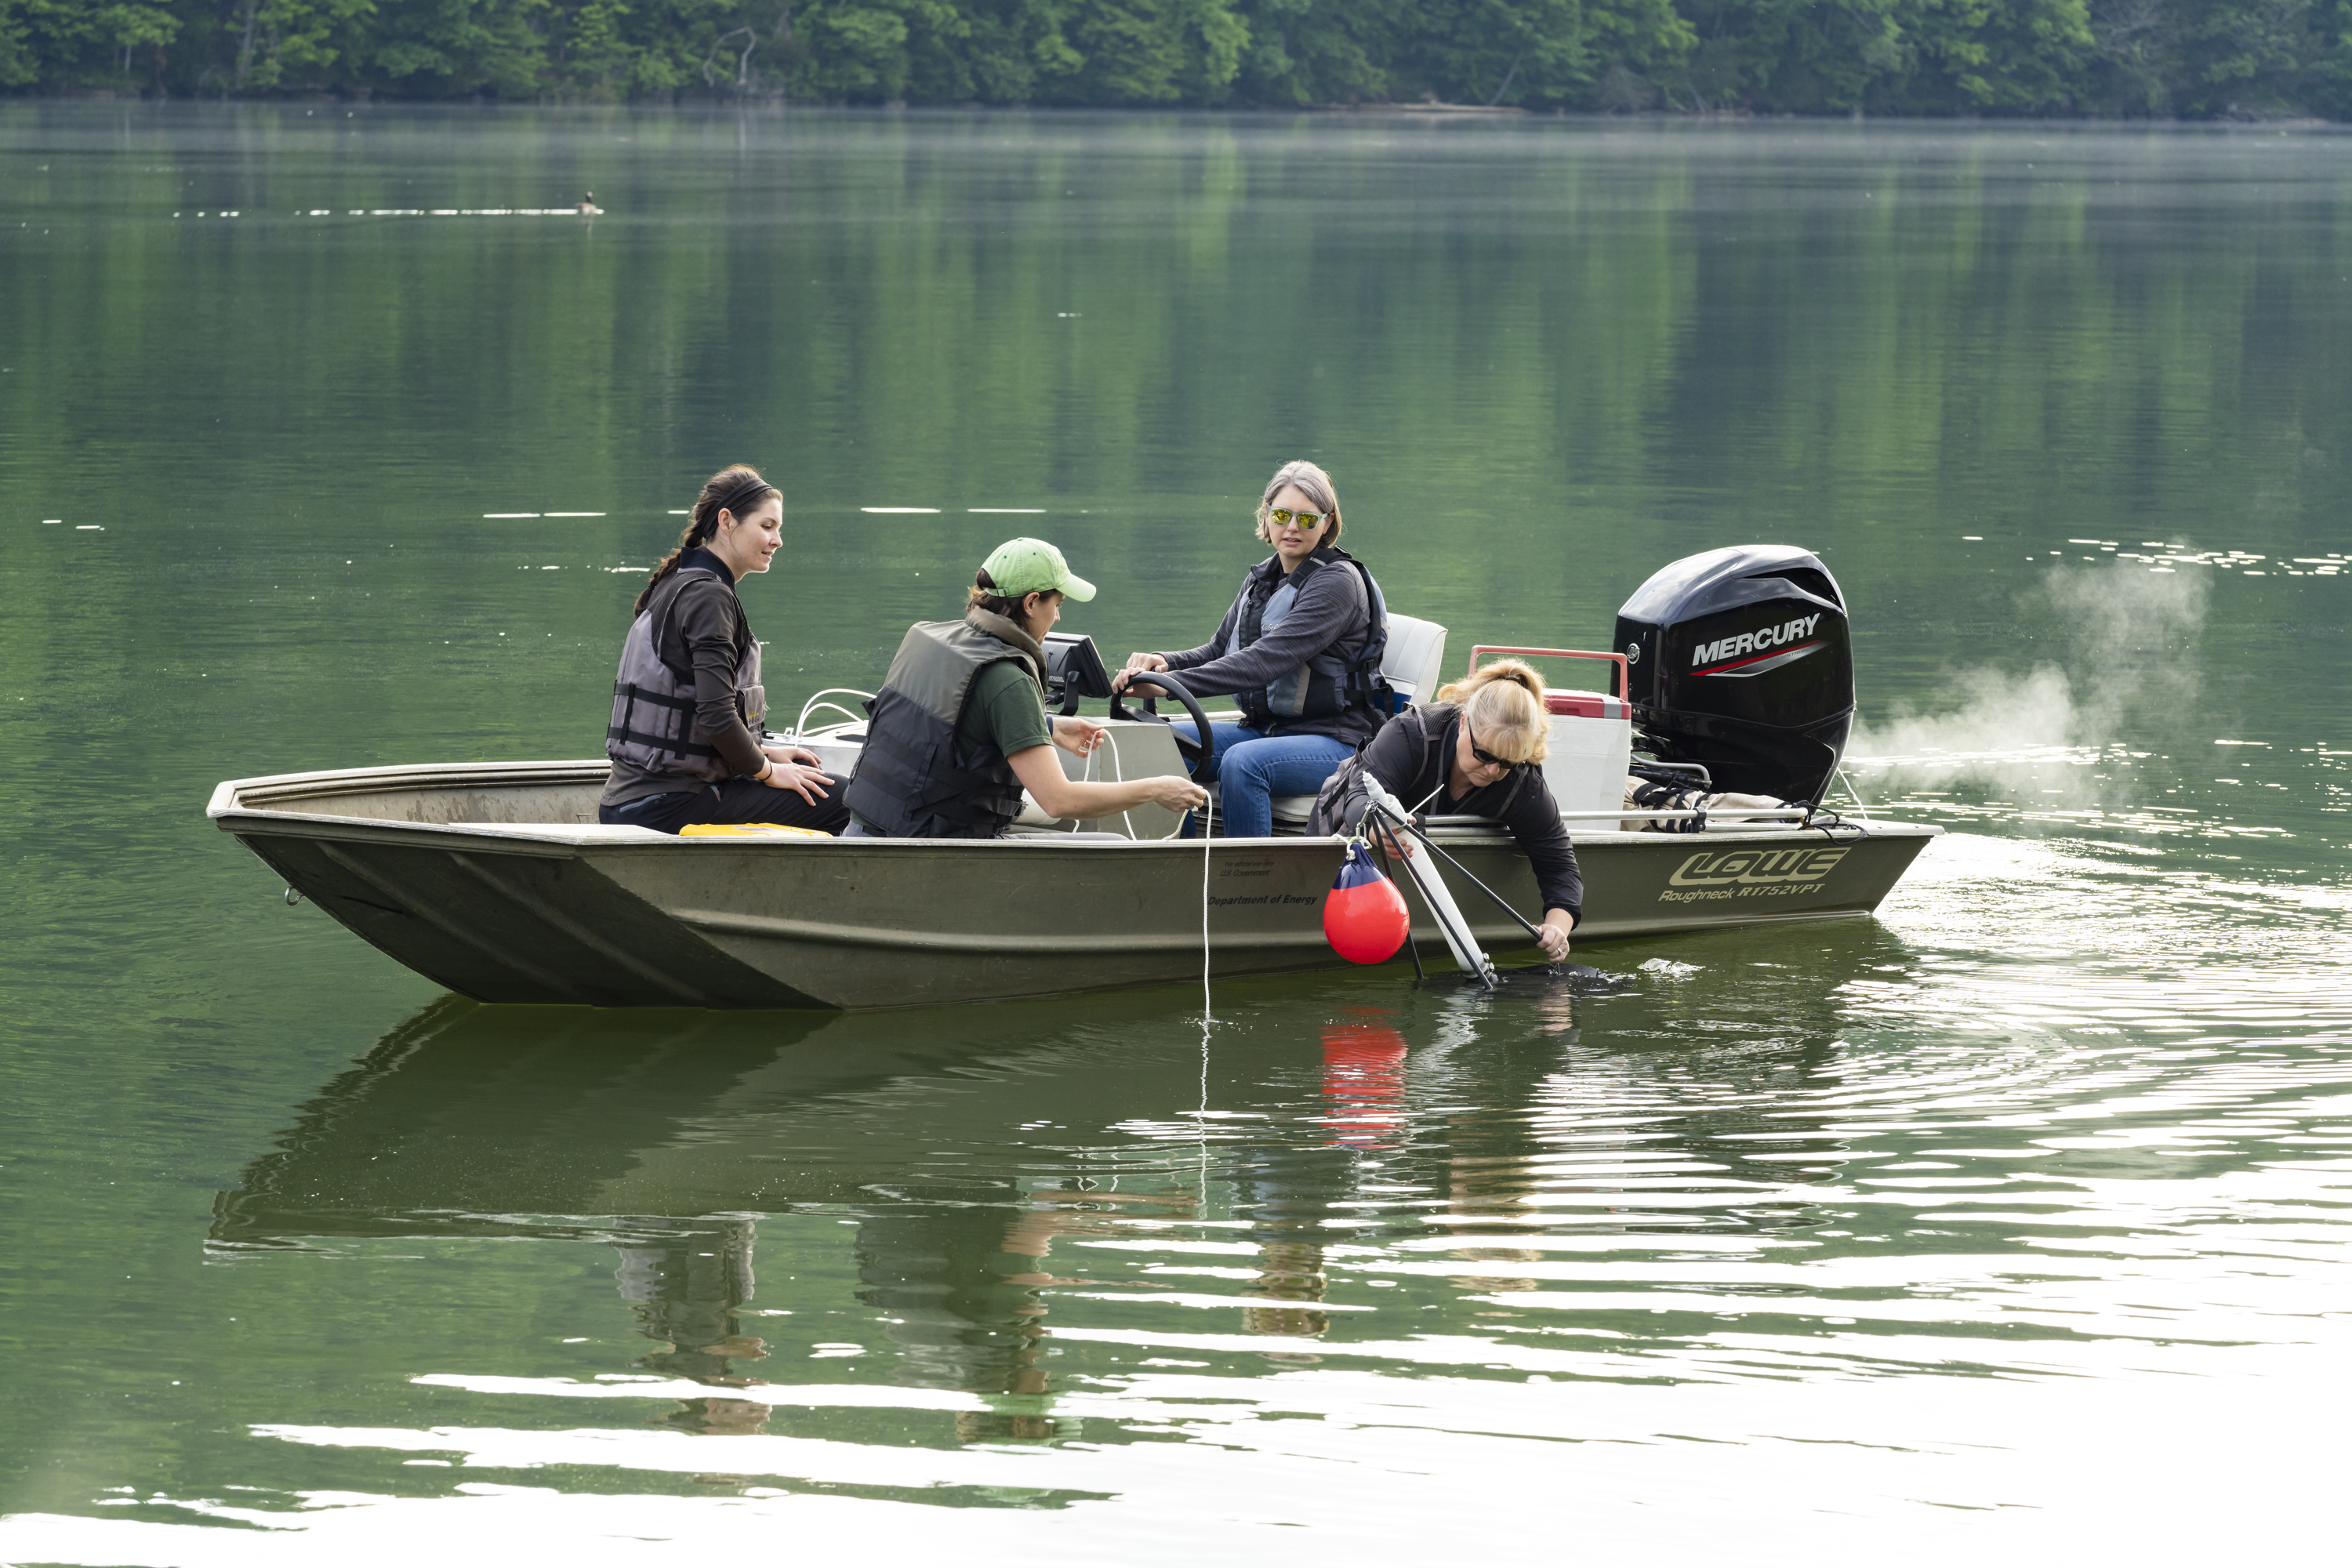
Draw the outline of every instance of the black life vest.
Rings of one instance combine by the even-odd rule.
[[[1399,706],[1381,670],[1389,636],[1384,599],[1370,570],[1338,546],[1326,546],[1314,552],[1286,576],[1280,572],[1278,556],[1252,570],[1237,596],[1234,651],[1251,646],[1283,620],[1315,572],[1345,563],[1360,580],[1364,592],[1362,620],[1306,662],[1265,686],[1234,693],[1236,703],[1252,727],[1264,729],[1289,720],[1324,718],[1361,707],[1386,716]]]
[[[610,758],[652,774],[673,774],[704,783],[720,783],[735,773],[713,745],[695,739],[696,683],[689,658],[674,635],[673,614],[678,596],[694,582],[716,579],[732,591],[732,580],[716,566],[682,565],[656,585],[644,611],[635,618],[625,639],[614,688],[605,748]],[[755,740],[763,733],[765,710],[759,644],[745,626],[733,680],[739,715]]]
[[[1000,836],[1022,810],[1022,787],[1005,755],[992,744],[975,749],[958,741],[958,730],[980,674],[995,664],[1018,660],[1044,690],[1045,658],[1039,645],[1009,619],[975,609],[963,621],[917,623],[904,637],[879,693],[866,705],[872,722],[844,799],[848,810],[883,835],[890,837],[986,838]]]

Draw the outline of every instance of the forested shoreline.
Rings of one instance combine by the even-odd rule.
[[[794,101],[826,104],[1286,108],[1431,103],[1542,111],[2247,119],[2352,116],[2352,0],[0,0],[0,92],[28,94],[489,101]]]

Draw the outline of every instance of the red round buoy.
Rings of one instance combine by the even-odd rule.
[[[1345,861],[1324,901],[1323,926],[1331,948],[1349,962],[1367,964],[1386,962],[1403,945],[1409,931],[1410,915],[1403,898],[1392,881],[1374,865],[1362,844],[1350,844]]]

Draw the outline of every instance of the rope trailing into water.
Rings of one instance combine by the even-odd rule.
[[[1213,1022],[1211,984],[1211,949],[1209,925],[1210,852],[1214,798],[1213,794],[1203,804],[1201,822],[1203,856],[1202,891],[1202,976],[1203,996],[1203,1067],[1202,1086],[1204,1109],[1206,1100],[1206,1026]]]

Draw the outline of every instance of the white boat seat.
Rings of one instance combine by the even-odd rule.
[[[1310,824],[1317,795],[1277,797],[1272,803],[1272,819],[1277,826],[1293,827],[1304,832]]]
[[[1442,625],[1391,612],[1389,616],[1389,639],[1382,663],[1382,674],[1406,703],[1430,701],[1441,680],[1448,631]]]

